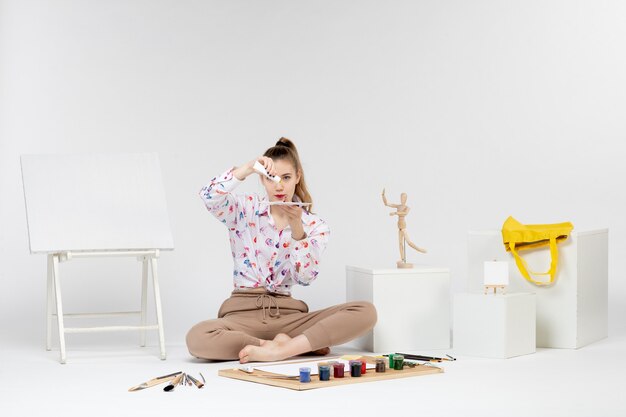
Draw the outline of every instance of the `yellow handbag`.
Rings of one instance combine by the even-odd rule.
[[[519,222],[510,216],[504,223],[502,229],[502,236],[505,249],[513,254],[518,268],[521,274],[530,282],[539,286],[548,286],[554,284],[558,263],[558,255],[557,242],[561,242],[566,239],[573,229],[572,223],[568,222],[553,224],[546,224],[524,225]],[[550,282],[545,282],[537,281],[532,278],[525,262],[518,253],[520,251],[539,247],[549,246],[551,255],[551,266],[547,273],[539,273],[530,271],[530,273],[537,275],[550,275]]]

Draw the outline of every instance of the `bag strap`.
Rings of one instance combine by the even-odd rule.
[[[556,272],[558,261],[558,253],[556,237],[551,235],[550,241],[551,265],[549,270],[545,273],[541,273],[530,271],[532,274],[539,275],[550,275],[550,282],[543,282],[537,281],[531,277],[525,261],[518,253],[515,247],[515,242],[509,242],[509,246],[511,253],[513,253],[518,268],[526,280],[538,286],[548,286],[553,284],[555,280]]]

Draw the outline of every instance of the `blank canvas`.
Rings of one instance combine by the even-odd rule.
[[[162,249],[174,249],[158,157],[156,153],[136,154],[87,154],[53,155],[21,155],[21,161],[30,248],[31,253],[50,253],[64,251]]]
[[[496,261],[485,261],[484,264],[484,285],[509,285],[509,269],[508,262]]]

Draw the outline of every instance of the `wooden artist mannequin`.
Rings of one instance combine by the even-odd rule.
[[[411,241],[406,230],[406,223],[405,218],[411,208],[406,205],[407,197],[407,193],[401,193],[401,204],[389,204],[385,195],[385,189],[382,190],[382,198],[385,205],[386,206],[397,209],[388,215],[392,216],[397,215],[398,217],[399,246],[400,250],[401,260],[397,262],[397,268],[413,268],[412,264],[406,262],[406,243],[415,250],[422,253],[426,253],[426,250],[418,247]]]

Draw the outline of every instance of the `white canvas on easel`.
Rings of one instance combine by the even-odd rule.
[[[509,283],[509,267],[508,262],[496,261],[484,261],[484,289],[485,295],[490,290],[492,290],[495,295],[499,288],[504,294]]]
[[[64,334],[69,333],[118,330],[141,330],[141,346],[145,345],[145,330],[159,330],[161,358],[165,360],[165,352],[160,297],[157,275],[157,260],[160,250],[173,250],[173,244],[158,157],[155,153],[138,154],[22,155],[21,161],[28,227],[30,251],[34,254],[47,254],[48,263],[47,350],[51,349],[51,322],[54,315],[52,305],[55,300],[62,363],[66,362]],[[141,326],[121,326],[64,328],[58,263],[79,257],[106,257],[111,256],[135,256],[142,264],[142,288],[141,311],[128,313],[141,315]],[[146,325],[148,264],[152,273],[157,321],[157,325]],[[73,317],[88,316],[92,318],[95,314],[74,314]],[[119,315],[122,313],[108,313],[103,315]]]

